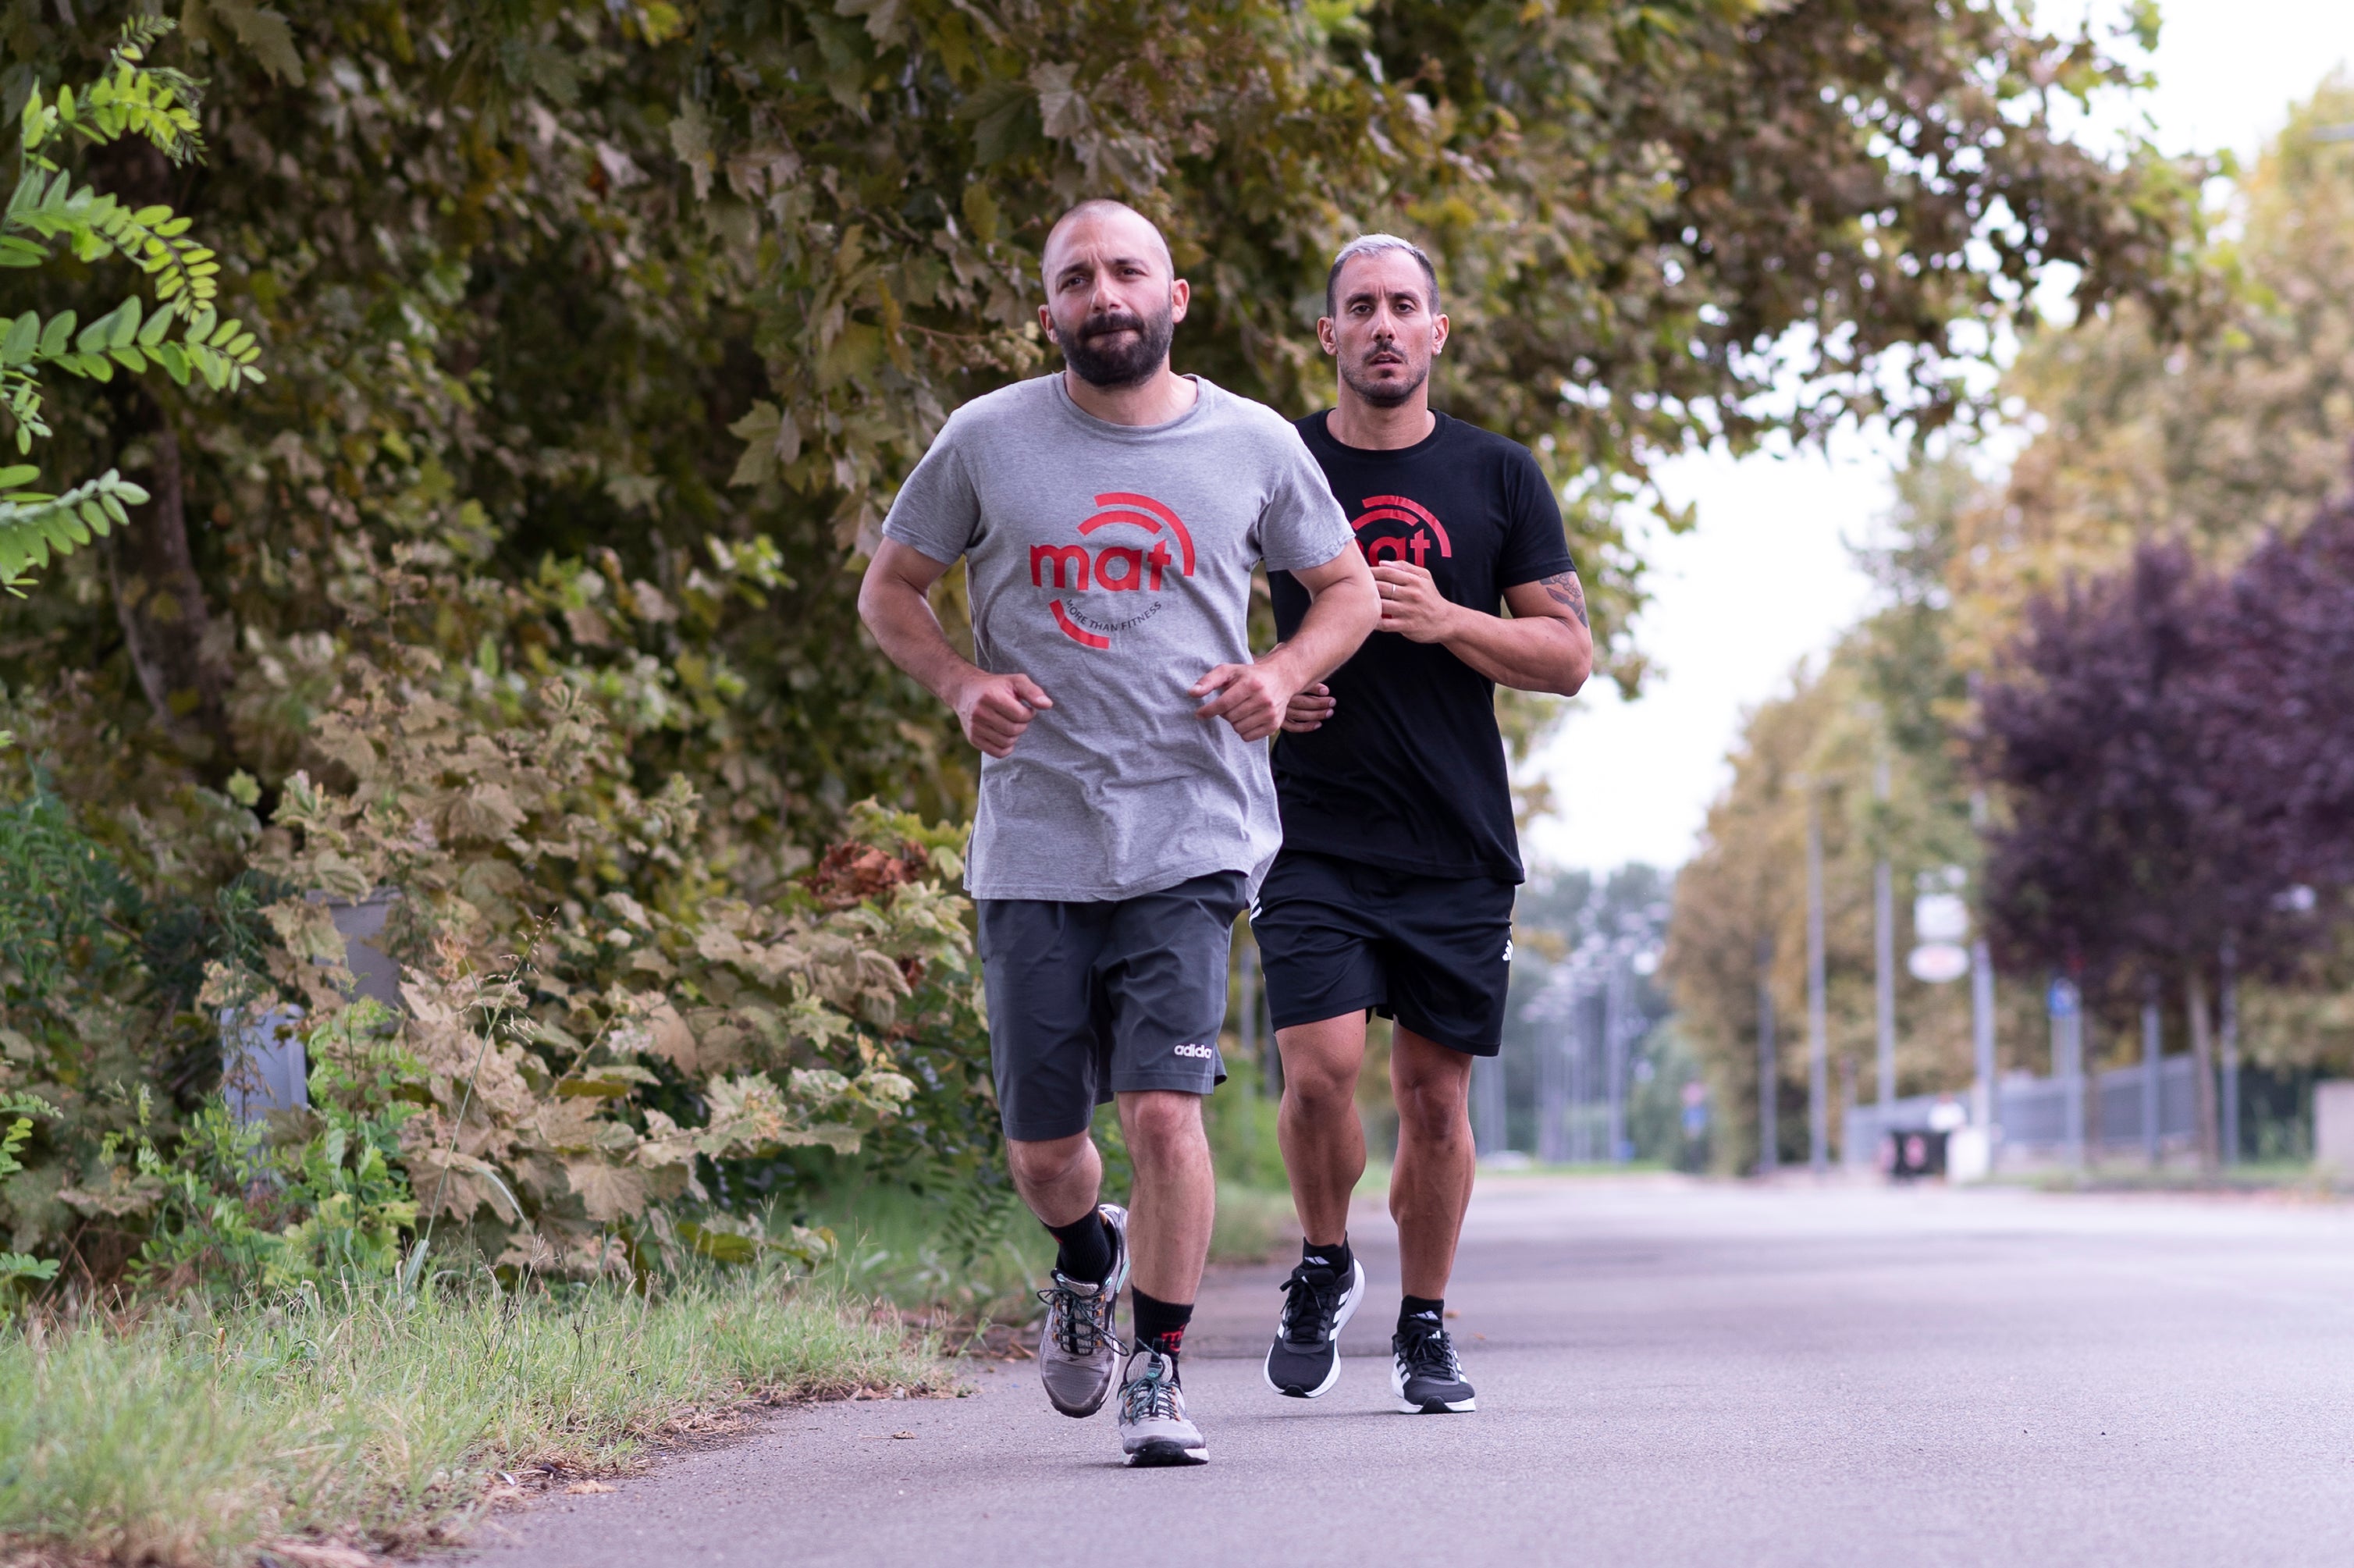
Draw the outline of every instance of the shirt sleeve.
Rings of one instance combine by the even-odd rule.
[[[1322,470],[1289,422],[1280,422],[1281,436],[1275,443],[1274,471],[1256,535],[1260,556],[1270,571],[1296,571],[1323,566],[1354,545],[1354,535],[1342,506],[1333,496]]]
[[[952,416],[895,497],[883,525],[883,536],[906,546],[943,565],[952,565],[978,540],[981,520],[978,495],[962,460],[960,422]]]
[[[1510,505],[1506,538],[1498,557],[1496,587],[1499,591],[1577,569],[1566,544],[1563,519],[1552,488],[1533,456],[1522,448],[1514,447],[1505,486]]]

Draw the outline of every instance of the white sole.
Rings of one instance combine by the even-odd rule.
[[[1392,1387],[1398,1403],[1397,1407],[1400,1413],[1416,1414],[1449,1413],[1465,1414],[1476,1411],[1476,1396],[1455,1402],[1440,1402],[1435,1410],[1432,1405],[1406,1400],[1404,1394],[1404,1368],[1393,1360]]]
[[[1273,1391],[1285,1397],[1320,1398],[1338,1383],[1342,1363],[1336,1345],[1331,1369],[1318,1386],[1301,1393],[1295,1393],[1277,1383],[1270,1369],[1272,1349],[1262,1363],[1263,1379]],[[1341,1330],[1351,1319],[1365,1294],[1366,1281],[1362,1263],[1352,1259],[1353,1283],[1344,1294],[1336,1314],[1332,1334],[1336,1342]]]
[[[1199,1465],[1207,1463],[1206,1446],[1188,1447],[1164,1440],[1151,1442],[1128,1454],[1126,1462],[1129,1467],[1171,1467]]]

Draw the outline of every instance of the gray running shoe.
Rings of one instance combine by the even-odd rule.
[[[1341,1275],[1320,1261],[1302,1261],[1285,1283],[1286,1300],[1279,1318],[1278,1330],[1263,1365],[1266,1381],[1278,1393],[1300,1398],[1320,1398],[1336,1383],[1341,1369],[1337,1337],[1352,1316],[1366,1291],[1363,1263],[1352,1260],[1348,1273]]]
[[[1115,1308],[1130,1267],[1126,1238],[1127,1211],[1117,1204],[1101,1204],[1098,1210],[1112,1230],[1114,1257],[1110,1275],[1099,1285],[1071,1281],[1055,1270],[1050,1287],[1037,1293],[1048,1308],[1037,1351],[1041,1378],[1052,1404],[1060,1413],[1076,1418],[1089,1417],[1101,1407],[1111,1391],[1122,1346],[1114,1330]]]
[[[1187,1416],[1174,1360],[1150,1349],[1140,1349],[1129,1360],[1122,1389],[1119,1425],[1128,1465],[1136,1467],[1191,1466],[1207,1462],[1206,1446],[1200,1433]]]

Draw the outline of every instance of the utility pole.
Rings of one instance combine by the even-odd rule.
[[[2239,1042],[2235,944],[2227,937],[2219,956],[2220,1050],[2221,1076],[2221,1149],[2222,1164],[2228,1168],[2237,1165],[2240,1154],[2239,1084]]]
[[[1631,976],[1627,956],[1623,950],[1615,954],[1604,993],[1603,1035],[1606,1055],[1607,1161],[1614,1165],[1625,1161],[1626,1128],[1625,1104]]]
[[[2052,1074],[2062,1086],[2064,1161],[2071,1170],[2082,1170],[2085,1161],[2084,1118],[2084,1082],[2082,1066],[2081,998],[2073,981],[2055,973],[2046,997],[2051,1027]]]
[[[1540,1040],[1539,1075],[1538,1159],[1545,1163],[1559,1163],[1567,1156],[1563,1140],[1564,1088],[1564,1078],[1570,1032],[1574,1026],[1565,1009],[1549,1009],[1546,1022],[1559,1024],[1559,1035]],[[1565,997],[1565,991],[1558,978],[1546,988],[1553,997]]]
[[[1973,1118],[1985,1139],[1988,1175],[1996,1170],[1999,1138],[1999,1094],[1995,1012],[1996,994],[1989,943],[1984,934],[1983,920],[1974,921],[1971,959],[1972,1030],[1975,1074]],[[1988,812],[1985,792],[1973,792],[1971,810],[1974,829],[1983,833]]]
[[[1893,867],[1883,847],[1875,865],[1875,981],[1878,1100],[1884,1129],[1896,1097],[1896,1035]],[[1875,796],[1883,806],[1891,798],[1890,764],[1883,754],[1875,768]]]
[[[1587,1120],[1589,1059],[1587,1020],[1588,999],[1582,990],[1572,988],[1567,1016],[1567,1103],[1566,1160],[1574,1163],[1585,1163],[1591,1160],[1590,1135]]]
[[[1818,1176],[1828,1171],[1828,1120],[1829,1100],[1824,913],[1821,832],[1819,799],[1810,782],[1807,793],[1808,970],[1808,1016],[1809,1066],[1809,1167]]]
[[[2146,1161],[2154,1170],[2160,1162],[2159,1126],[2160,1109],[2160,1065],[2162,1058],[2162,1031],[2159,983],[2155,973],[2145,977],[2142,1013],[2143,1074],[2141,1087],[2142,1134]]]
[[[1774,950],[1771,936],[1762,936],[1757,942],[1758,1060],[1758,1174],[1772,1174],[1778,1167],[1777,1131],[1777,1056],[1771,969]]]

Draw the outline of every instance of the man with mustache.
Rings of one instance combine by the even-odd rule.
[[[1286,841],[1251,912],[1285,1075],[1278,1129],[1305,1240],[1265,1366],[1278,1393],[1312,1399],[1331,1390],[1341,1372],[1336,1338],[1367,1287],[1345,1233],[1349,1200],[1367,1159],[1354,1097],[1372,1011],[1394,1019],[1390,1072],[1400,1124],[1389,1202],[1399,1234],[1403,1299],[1393,1343],[1393,1390],[1410,1413],[1470,1412],[1477,1402],[1444,1325],[1444,1297],[1476,1168],[1467,1100],[1473,1060],[1500,1051],[1516,885],[1522,878],[1504,752],[1493,709],[1495,684],[1574,695],[1591,671],[1592,643],[1585,602],[1551,486],[1526,448],[1428,408],[1427,376],[1449,333],[1431,261],[1409,241],[1376,233],[1350,242],[1331,265],[1319,340],[1338,363],[1338,406],[1298,424],[1353,524],[1382,598],[1379,629],[1343,667],[1292,699],[1273,760]],[[1304,624],[1305,586],[1281,571],[1269,573],[1279,634]]]
[[[1347,658],[1379,615],[1370,574],[1299,434],[1274,411],[1170,368],[1169,347],[1190,298],[1157,228],[1122,204],[1091,200],[1063,216],[1044,245],[1041,322],[1065,368],[967,402],[949,418],[894,502],[861,591],[862,616],[888,657],[954,709],[983,760],[967,883],[978,905],[996,1093],[1016,1188],[1059,1243],[1038,1361],[1054,1407],[1081,1418],[1101,1408],[1120,1369],[1112,1314],[1122,1282],[1133,1280],[1133,1349],[1120,1379],[1119,1427],[1130,1465],[1201,1464],[1207,1449],[1185,1407],[1177,1363],[1210,1238],[1215,1194],[1201,1103],[1217,1081],[1233,922],[1275,855],[1280,833],[1265,748],[1292,697]],[[1254,660],[1246,630],[1253,570],[1261,560],[1296,584],[1301,609],[1283,647]],[[1100,1201],[1101,1160],[1087,1131],[1096,1106],[1115,1100],[1136,1174],[1131,1212]],[[966,563],[975,650],[968,661],[949,645],[927,594],[959,556]]]

